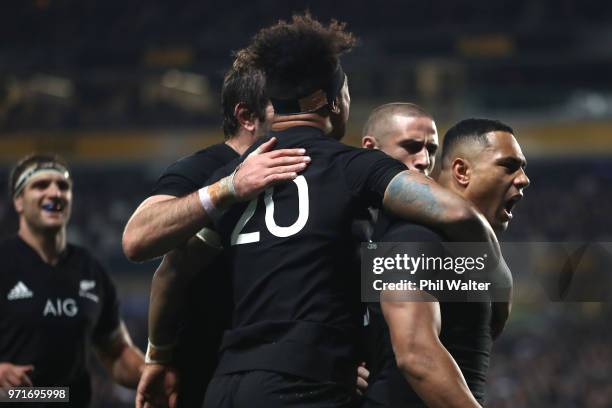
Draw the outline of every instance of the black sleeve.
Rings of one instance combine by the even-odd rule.
[[[103,266],[96,261],[92,260],[93,267],[97,269],[96,274],[101,286],[100,296],[101,304],[101,310],[96,324],[93,331],[93,337],[94,343],[98,344],[109,338],[118,328],[120,324],[119,307],[119,302],[115,286],[113,282]]]
[[[387,187],[391,180],[399,173],[406,170],[406,166],[401,162],[390,157],[384,153],[378,150],[364,149],[354,149],[347,155],[344,170],[345,179],[349,190],[352,194],[365,200],[371,206],[379,207]]]
[[[378,241],[385,242],[412,242],[435,243],[440,243],[444,241],[444,237],[434,230],[419,224],[410,223],[392,216],[381,210],[381,214],[375,228],[374,238]]]
[[[242,161],[242,157],[241,158],[237,158],[231,161],[222,167],[221,167],[213,172],[211,177],[208,178],[203,185],[204,186],[210,185],[231,174]]]
[[[384,256],[389,256],[393,257],[398,253],[405,253],[408,248],[410,248],[409,256],[439,257],[443,258],[448,255],[446,252],[443,244],[446,240],[440,233],[425,226],[404,221],[382,211],[375,227],[373,242],[397,243],[397,245],[389,244],[385,249]],[[406,273],[399,274],[392,278],[396,281],[403,279],[410,281],[414,281],[418,287],[420,279],[427,279],[431,281],[436,281],[442,279],[450,279],[457,278],[457,275],[452,272],[448,272],[439,270],[422,270],[413,275]],[[424,289],[425,291],[437,299],[448,299],[457,295],[445,290]],[[409,243],[408,246],[402,246],[402,243]]]
[[[200,183],[199,176],[200,171],[194,160],[190,157],[186,157],[170,165],[160,177],[155,184],[150,195],[169,195],[177,197],[182,197],[204,186]]]

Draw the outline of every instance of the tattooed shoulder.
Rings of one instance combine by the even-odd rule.
[[[411,173],[402,173],[393,179],[389,185],[387,190],[388,198],[392,199],[395,205],[407,204],[417,206],[419,208],[428,212],[430,216],[436,216],[441,214],[442,209],[432,191],[431,186],[427,183],[412,179]]]

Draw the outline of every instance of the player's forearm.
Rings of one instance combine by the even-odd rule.
[[[119,384],[132,389],[136,389],[137,386],[144,368],[144,357],[141,351],[133,345],[126,345],[118,358],[113,361],[109,369],[111,375],[115,382]]]
[[[117,331],[107,338],[96,344],[96,352],[102,364],[107,370],[110,376],[118,383],[127,387],[136,388],[144,367],[144,357],[142,353],[133,343],[124,323],[121,322]]]
[[[131,261],[142,261],[161,256],[186,241],[205,225],[210,222],[210,218],[202,206],[197,191],[184,197],[167,200],[150,204],[136,212],[127,223],[123,236],[123,248],[126,255]]]
[[[122,241],[124,252],[129,259],[135,261],[142,261],[158,257],[183,244],[205,226],[209,225],[214,212],[222,210],[232,205],[237,199],[236,193],[233,185],[233,174],[184,197],[158,202],[137,210],[127,224]]]
[[[481,407],[471,393],[460,370],[451,356],[440,342],[432,342],[426,347],[417,347],[412,350],[396,356],[397,364],[410,385],[429,408],[473,408]]]
[[[185,306],[185,292],[197,273],[207,273],[201,270],[212,262],[221,249],[205,243],[200,239],[193,236],[186,244],[169,252],[164,258],[155,273],[152,281],[149,311],[149,339],[152,344],[162,346],[174,344],[177,336],[179,317]]]
[[[181,296],[190,278],[189,276],[185,275],[181,277],[176,268],[172,267],[172,258],[175,257],[176,250],[170,252],[165,256],[153,277],[151,288],[149,312],[149,341],[155,345],[167,345],[174,344],[176,340],[178,329],[178,319],[180,312],[184,305],[184,296]]]

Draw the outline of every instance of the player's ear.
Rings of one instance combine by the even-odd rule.
[[[241,127],[245,128],[247,131],[254,132],[257,127],[257,118],[255,114],[250,110],[244,102],[240,102],[235,105],[234,114]]]
[[[339,96],[337,96],[334,100],[331,105],[328,105],[331,112],[332,113],[337,115],[340,114],[340,103]]]
[[[23,194],[19,194],[13,201],[14,207],[17,214],[21,214],[23,211]]]
[[[469,185],[471,174],[471,170],[469,161],[461,158],[455,158],[451,164],[451,172],[453,177],[461,186],[466,187]]]
[[[362,142],[361,144],[363,148],[370,149],[379,149],[379,147],[376,138],[372,136],[367,135],[362,137]]]

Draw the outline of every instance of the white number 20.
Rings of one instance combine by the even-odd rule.
[[[303,229],[307,222],[309,215],[309,203],[308,186],[304,176],[299,176],[292,181],[297,185],[299,208],[298,218],[292,225],[285,227],[277,225],[274,218],[274,213],[275,205],[273,199],[274,187],[266,189],[264,197],[265,207],[265,220],[266,226],[272,235],[283,238],[291,236],[296,234]],[[250,201],[244,212],[243,212],[231,234],[231,246],[236,245],[252,243],[260,241],[260,231],[245,233],[240,233],[253,216],[257,208],[258,198],[253,199],[255,200]]]

